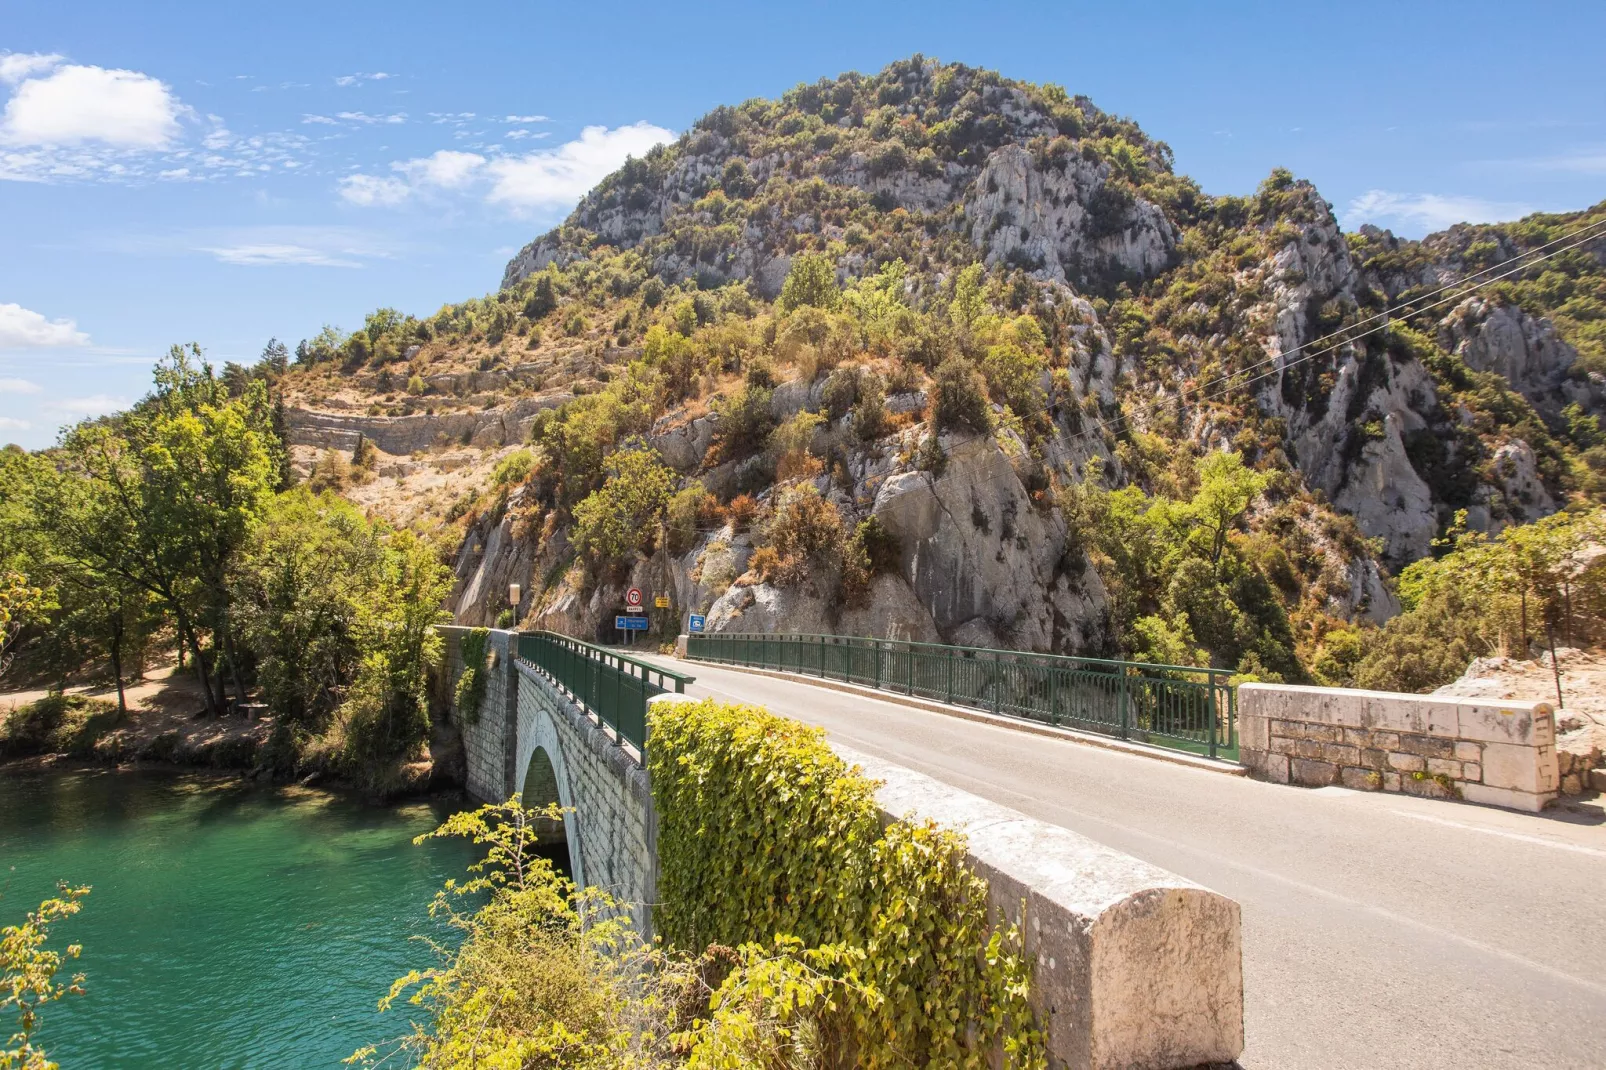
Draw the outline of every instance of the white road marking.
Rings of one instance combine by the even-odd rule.
[[[1483,827],[1457,821],[1396,809],[1390,812],[1398,815],[1434,824],[1462,829],[1577,853],[1606,858],[1606,850],[1599,849],[1521,833]]]

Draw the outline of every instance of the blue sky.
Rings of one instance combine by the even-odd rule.
[[[350,329],[381,304],[417,314],[495,288],[508,255],[565,216],[583,189],[631,153],[686,127],[708,109],[852,69],[871,71],[916,51],[1082,92],[1172,145],[1178,167],[1213,193],[1247,193],[1275,165],[1314,180],[1348,227],[1370,220],[1415,237],[1461,218],[1492,219],[1585,206],[1606,197],[1606,6],[1598,3],[986,3],[601,4],[301,2],[0,3],[0,441],[46,446],[63,423],[128,403],[145,391],[150,364],[173,342],[198,341],[215,361],[254,359],[270,335],[294,342],[330,323]]]

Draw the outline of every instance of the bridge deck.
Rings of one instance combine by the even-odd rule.
[[[1559,815],[1536,816],[1400,796],[1290,788],[1207,772],[697,662],[690,694],[753,703],[826,728],[836,740],[1085,835],[1234,897],[1243,907],[1247,1049],[1241,1062],[1246,1070],[1299,1068],[1597,1068],[1606,1065],[1606,828],[1595,805]]]

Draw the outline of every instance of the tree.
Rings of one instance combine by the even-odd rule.
[[[80,900],[91,892],[88,886],[74,888],[64,883],[59,885],[60,896],[43,901],[37,910],[29,913],[21,925],[0,928],[0,1014],[17,1014],[17,1028],[0,1051],[0,1070],[56,1070],[56,1066],[32,1040],[38,1026],[39,1008],[70,995],[84,995],[84,974],[74,974],[66,984],[55,979],[65,961],[79,958],[81,946],[71,945],[61,952],[47,949],[51,925],[80,912]]]
[[[954,279],[949,307],[949,317],[957,327],[968,330],[985,311],[985,303],[982,291],[983,266],[979,264],[971,264],[959,272]]]
[[[603,485],[580,502],[574,510],[576,547],[599,564],[617,561],[650,545],[661,525],[666,507],[675,488],[676,476],[660,459],[656,451],[641,446],[623,450],[613,456],[608,463],[608,475]]]
[[[236,555],[265,509],[277,478],[279,443],[273,433],[266,390],[259,381],[236,399],[200,358],[199,347],[175,347],[156,371],[156,390],[132,410],[110,421],[82,424],[66,433],[58,454],[58,466],[33,484],[32,519],[60,557],[83,573],[108,575],[149,594],[171,616],[181,644],[191,653],[208,711],[219,713],[224,708],[224,672],[232,676],[237,694],[244,696],[242,666],[234,648],[228,575]]]
[[[974,365],[963,357],[955,355],[945,360],[935,373],[932,388],[930,418],[935,431],[960,429],[983,433],[991,432],[993,425],[993,414],[988,403],[984,385],[980,380]]]
[[[1189,511],[1208,545],[1209,562],[1214,565],[1220,561],[1229,534],[1241,521],[1254,501],[1266,488],[1270,476],[1246,468],[1240,454],[1235,452],[1216,452],[1208,455],[1197,467],[1201,485],[1190,503]]]
[[[783,314],[808,305],[830,311],[837,307],[841,299],[841,292],[837,284],[835,264],[829,257],[819,254],[801,254],[792,261],[777,303],[778,308]]]

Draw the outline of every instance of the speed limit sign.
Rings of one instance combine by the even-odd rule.
[[[631,608],[640,608],[643,604],[644,598],[642,590],[637,587],[632,587],[626,590],[625,599],[626,605]]]

